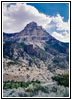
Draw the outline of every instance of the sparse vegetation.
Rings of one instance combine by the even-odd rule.
[[[20,87],[16,89],[15,88],[6,90],[7,89],[2,90],[4,91],[4,96],[7,97],[5,96],[10,97],[69,97],[69,88],[67,87],[62,86],[58,85],[52,85],[47,87],[43,87],[39,85],[35,86],[34,86],[31,84],[26,88],[25,89]]]

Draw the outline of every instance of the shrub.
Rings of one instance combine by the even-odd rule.
[[[52,79],[56,81],[57,81],[59,85],[64,85],[65,87],[69,87],[69,74],[61,74],[63,75],[53,76]]]
[[[3,87],[4,89],[15,88],[21,87],[26,88],[31,84],[35,86],[38,84],[40,84],[40,81],[33,81],[21,82],[16,82],[12,81],[10,82],[4,82]]]
[[[11,88],[11,85],[5,82],[3,85],[3,89],[6,89]]]

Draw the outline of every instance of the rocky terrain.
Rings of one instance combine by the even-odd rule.
[[[48,33],[42,27],[37,25],[35,22],[30,22],[32,23],[27,24],[27,26],[20,32],[12,34],[7,33],[3,33],[3,81],[5,82],[9,81],[20,82],[34,81],[38,81],[46,83],[52,83],[53,81],[51,77],[59,74],[63,74],[68,73],[69,69],[69,45],[68,43],[64,43],[59,41],[54,38]],[[6,92],[7,91],[7,93],[11,93],[9,92],[13,90],[5,90],[4,91],[4,96],[11,96],[14,94],[10,95],[7,95]],[[24,92],[26,91],[22,89],[24,88],[18,88],[24,91]],[[14,89],[15,91],[19,91],[18,89]],[[38,96],[38,94],[36,95],[32,95],[34,96]],[[54,96],[57,96],[55,93]],[[17,96],[19,96],[18,93]],[[23,96],[25,96],[24,93]],[[27,95],[30,96],[30,94]],[[46,95],[49,96],[49,94]]]
[[[44,64],[41,64],[44,62],[41,62],[40,68],[39,68],[34,64],[31,65],[33,66],[29,66],[29,67],[24,64],[25,63],[20,62],[16,62],[12,60],[8,59],[4,59],[4,74],[3,78],[4,76],[4,81],[12,81],[10,80],[19,81],[36,81],[37,80],[45,82],[46,81],[47,82],[51,82],[52,81],[51,78],[53,76],[53,72],[52,74],[49,70],[48,71]]]

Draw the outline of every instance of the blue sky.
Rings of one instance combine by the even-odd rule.
[[[39,10],[39,12],[44,13],[47,15],[53,16],[57,16],[56,15],[58,12],[63,18],[64,16],[64,21],[68,21],[69,17],[69,4],[67,3],[27,3],[28,5],[32,5],[33,6]]]
[[[40,27],[41,26],[49,33],[57,39],[63,42],[68,42],[69,40],[69,4],[67,3],[21,3],[23,2],[19,3],[15,3],[15,2],[13,3],[3,3],[3,9],[4,7],[3,12],[3,31],[7,33],[14,33],[19,32],[24,29],[25,26],[29,23],[33,21],[37,23]]]

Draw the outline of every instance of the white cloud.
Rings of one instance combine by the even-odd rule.
[[[58,13],[57,16],[53,18],[53,22],[57,23],[56,24],[57,30],[67,30],[65,31],[69,30],[69,22],[64,22],[63,19],[65,18],[61,17]]]
[[[67,33],[63,33],[66,35],[59,34],[61,33],[53,32],[52,35],[54,37],[58,40],[61,40],[63,42],[69,42],[69,35]]]
[[[51,22],[46,26],[47,31],[49,31],[52,35],[54,37],[59,40],[63,42],[69,42],[69,19],[68,22],[64,22],[63,19],[65,18],[61,17],[58,13],[57,16],[53,17],[52,18]]]
[[[18,32],[22,30],[26,25],[27,24],[32,21],[34,21],[38,23],[39,25],[43,25],[44,29],[48,22],[49,23],[51,19],[52,18],[50,18],[44,14],[38,12],[38,10],[32,6],[28,5],[24,3],[24,4],[19,3],[15,5],[11,5],[8,9],[4,10],[4,11],[3,15],[4,13],[3,20],[4,21],[3,24],[4,31],[10,33],[8,32],[12,33],[10,32],[14,33],[12,32]],[[6,7],[5,5],[4,7]]]
[[[35,21],[38,25],[44,26],[42,27],[44,28],[49,32],[53,35],[52,36],[56,37],[56,38],[58,37],[58,40],[65,42],[68,42],[68,37],[67,39],[63,38],[66,36],[66,38],[68,34],[69,36],[69,20],[68,22],[64,22],[63,20],[63,16],[62,18],[58,13],[57,16],[53,16],[51,17],[39,12],[35,7],[28,5],[25,3],[18,3],[15,5],[10,5],[10,7],[7,7],[8,3],[3,3],[3,31],[7,33],[13,33],[18,32],[22,30],[23,30],[26,25],[27,24],[31,22],[31,21]],[[61,38],[58,36],[64,36]]]

